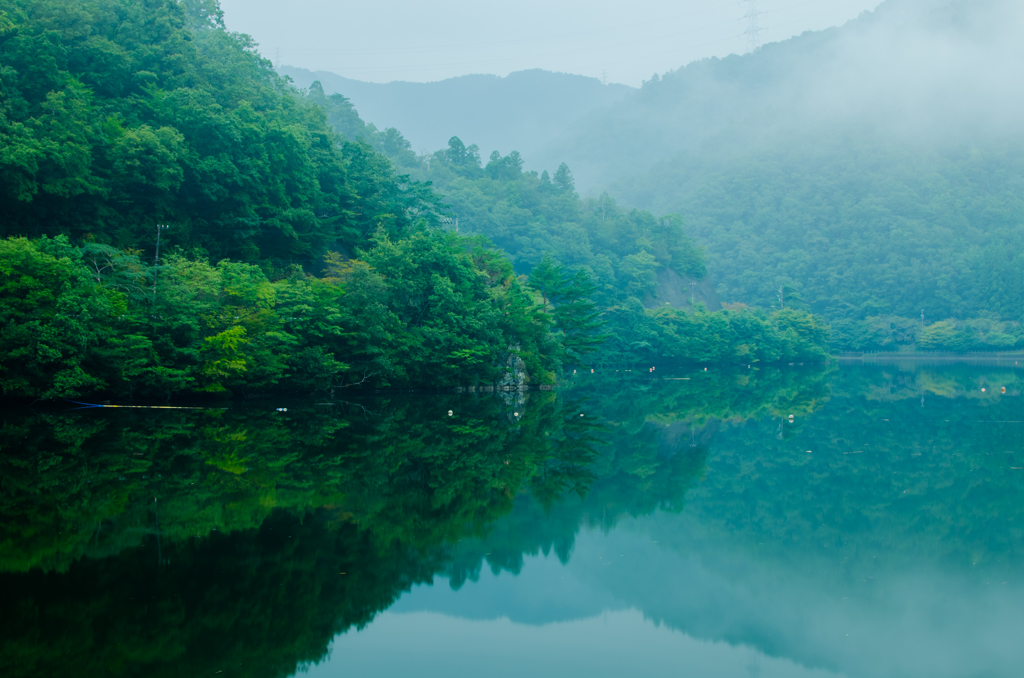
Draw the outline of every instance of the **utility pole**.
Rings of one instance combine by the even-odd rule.
[[[690,282],[689,284],[691,288],[691,309],[694,305],[694,291],[696,283],[694,282]]]
[[[784,308],[784,286],[780,286],[778,290],[778,295],[780,306],[780,310]]]
[[[159,265],[159,260],[160,238],[162,230],[163,230],[169,227],[166,225],[157,225],[156,228],[157,237],[156,238],[156,244],[154,262],[153,303],[155,307],[157,285],[157,280]]]

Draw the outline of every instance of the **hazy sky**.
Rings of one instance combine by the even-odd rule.
[[[493,3],[470,0],[335,2],[327,0],[220,0],[229,30],[251,34],[261,46],[262,53],[276,63],[332,72],[355,79],[377,82],[400,80],[428,82],[471,73],[504,74],[533,67],[586,75],[637,86],[654,73],[660,74],[700,58],[749,51],[748,14],[753,3],[761,43],[782,40],[805,31],[837,26],[878,5],[880,0],[666,0],[520,0],[514,3]]]

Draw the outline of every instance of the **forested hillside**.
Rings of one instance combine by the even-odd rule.
[[[172,226],[162,235],[166,243],[242,260],[311,258],[340,242],[351,246],[364,243],[380,225],[401,233],[419,219],[431,220],[432,195],[400,184],[387,162],[357,144],[337,144],[317,107],[300,104],[247,37],[225,32],[215,1],[201,0],[90,1],[72,4],[42,0],[5,0],[0,48],[3,58],[0,174],[5,208],[0,234],[35,236],[58,229],[71,237],[138,248],[151,248],[158,222]]]
[[[551,173],[524,170],[524,159],[517,150],[504,156],[495,150],[484,163],[477,144],[466,145],[459,137],[451,137],[446,148],[427,155],[416,155],[402,133],[392,127],[381,131],[363,122],[352,104],[341,94],[326,96],[317,82],[307,92],[307,98],[325,108],[328,120],[338,129],[363,139],[390,157],[399,170],[428,183],[441,195],[448,213],[444,227],[484,236],[507,253],[518,271],[530,274],[530,285],[542,294],[544,307],[552,297],[558,305],[586,289],[601,311],[606,341],[590,360],[602,365],[671,360],[710,362],[798,360],[817,360],[825,357],[828,332],[821,322],[801,310],[786,309],[774,314],[746,308],[742,312],[722,311],[717,298],[702,283],[706,270],[705,254],[688,235],[678,214],[658,217],[645,210],[621,208],[608,194],[581,200],[570,168],[563,162]]]
[[[1024,304],[1024,201],[1024,124],[1009,112],[1019,110],[1022,98],[1014,73],[1024,56],[1019,34],[1024,22],[1021,4],[999,0],[972,2],[890,0],[845,26],[766,45],[752,54],[700,61],[650,81],[631,99],[590,117],[545,150],[541,158],[564,158],[586,186],[605,185],[619,201],[660,213],[677,213],[708,256],[708,272],[722,300],[763,306],[778,305],[781,287],[788,306],[812,310],[853,329],[858,338],[844,348],[880,348],[912,343],[921,325],[952,319],[963,334],[968,319],[1019,322]],[[991,344],[962,337],[943,348],[1008,346],[1004,339]],[[865,340],[884,324],[894,332]],[[919,325],[907,340],[905,329],[911,321]]]
[[[348,142],[331,130],[320,107],[303,101],[243,36],[227,33],[213,0],[95,0],[74,5],[46,0],[13,0],[2,4],[0,50],[3,56],[0,138],[3,212],[0,249],[0,386],[6,396],[57,397],[102,391],[118,395],[169,396],[177,393],[323,389],[353,385],[458,385],[501,380],[509,354],[522,361],[530,379],[549,382],[562,359],[557,322],[538,317],[533,297],[500,254],[478,242],[438,231],[438,197],[427,188],[398,178],[389,160],[362,142]],[[154,266],[158,233],[164,249]]]
[[[818,321],[801,312],[709,314],[697,307],[696,321],[677,309],[644,310],[659,305],[659,272],[702,277],[706,262],[676,217],[621,210],[609,199],[580,201],[564,163],[552,176],[523,171],[521,155],[493,153],[487,165],[455,136],[441,153],[418,157],[398,131],[365,125],[347,99],[312,86],[304,95],[272,70],[247,37],[226,32],[215,0],[92,0],[70,8],[52,0],[8,0],[4,5],[0,51],[4,55],[0,169],[4,187],[0,251],[0,386],[4,395],[52,398],[102,392],[125,396],[324,390],[341,387],[447,387],[482,384],[553,383],[564,368],[660,359],[691,361],[767,361],[824,357],[826,332]],[[709,338],[699,332],[708,322],[725,330]]]
[[[780,285],[789,286],[791,299],[833,319],[893,315],[938,319],[971,317],[984,313],[1018,321],[1024,300],[1024,145],[966,146],[941,149],[868,142],[859,135],[789,135],[778,146],[724,161],[692,154],[661,164],[641,180],[620,184],[621,189],[659,209],[673,209],[682,214],[690,232],[707,248],[721,298],[764,305],[775,301]]]

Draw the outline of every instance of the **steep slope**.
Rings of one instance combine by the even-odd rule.
[[[516,149],[529,158],[532,151],[564,131],[583,114],[625,99],[634,89],[622,84],[603,84],[595,78],[533,69],[512,73],[506,77],[491,75],[468,75],[430,83],[394,82],[383,84],[356,81],[328,72],[281,66],[278,72],[291,78],[298,87],[307,88],[315,81],[320,81],[326,94],[341,93],[351,101],[363,119],[373,123],[379,128],[397,127],[418,152],[427,152],[445,148],[450,137],[457,135],[473,141],[488,155],[494,149],[504,154]]]
[[[55,0],[4,0],[0,10],[0,236],[68,235],[72,238],[152,251],[156,224],[171,224],[163,236],[165,246],[200,248],[213,257],[303,259],[318,258],[326,249],[361,245],[384,221],[400,230],[413,224],[412,208],[428,211],[431,198],[422,192],[415,196],[395,176],[387,159],[358,144],[345,144],[331,131],[319,107],[302,103],[247,36],[227,33],[215,0],[168,1],[90,0],[69,5]]]
[[[1024,59],[1024,45],[1016,38],[1024,24],[1023,6],[1003,0],[969,2],[892,0],[845,26],[766,46],[753,54],[695,63],[648,84],[629,100],[591,116],[546,149],[541,159],[555,154],[571,164],[579,184],[611,182],[611,193],[625,203],[663,213],[678,213],[709,254],[709,275],[723,301],[768,306],[782,301],[841,319],[896,316],[932,321],[947,318],[987,317],[1018,320],[1024,307],[1024,201],[1024,127],[1018,114],[1024,101],[1015,71]]]

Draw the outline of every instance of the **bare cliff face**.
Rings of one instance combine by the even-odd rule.
[[[694,304],[703,303],[709,311],[721,310],[722,304],[713,287],[707,279],[702,280],[681,276],[669,267],[662,267],[657,274],[657,285],[655,293],[649,293],[645,295],[644,302],[645,307],[649,309],[655,309],[665,305],[688,310],[692,309],[691,300],[691,291]]]

